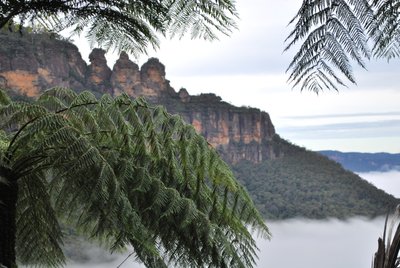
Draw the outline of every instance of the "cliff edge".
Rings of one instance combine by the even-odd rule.
[[[200,133],[207,139],[209,143],[219,150],[224,159],[231,163],[235,163],[241,160],[249,160],[255,163],[275,157],[271,144],[272,139],[275,134],[275,130],[268,113],[252,108],[236,107],[225,102],[219,97],[213,94],[203,94],[196,96],[192,96],[183,88],[178,92],[170,86],[170,82],[166,78],[165,66],[157,59],[151,58],[139,68],[137,64],[130,60],[128,55],[122,52],[112,69],[107,65],[104,50],[94,49],[89,56],[89,65],[83,60],[77,47],[69,42],[57,39],[47,34],[24,34],[0,32],[0,87],[8,90],[16,95],[34,98],[46,89],[57,86],[68,87],[78,91],[88,89],[99,95],[106,93],[117,95],[124,92],[133,97],[145,97],[150,103],[164,105],[170,113],[178,113]]]

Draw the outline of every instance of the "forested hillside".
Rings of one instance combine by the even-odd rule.
[[[319,154],[291,144],[276,135],[273,141],[274,150],[281,154],[276,158],[257,164],[247,161],[243,161],[233,166],[234,172],[250,193],[256,205],[265,217],[269,219],[282,219],[296,217],[315,218],[319,219],[328,217],[345,218],[353,216],[363,216],[372,217],[386,213],[389,207],[395,206],[399,201],[353,173],[344,169],[341,165]]]

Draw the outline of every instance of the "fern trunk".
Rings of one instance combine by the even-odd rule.
[[[0,182],[0,267],[2,265],[9,268],[12,267],[16,267],[16,254],[15,250],[16,232],[16,207],[18,195],[18,183],[10,179],[7,184]],[[0,176],[7,179],[11,178],[7,175],[8,172],[0,167]]]

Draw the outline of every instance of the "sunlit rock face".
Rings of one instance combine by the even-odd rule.
[[[157,58],[150,59],[140,67],[130,59],[126,53],[122,52],[112,69],[108,68],[104,49],[94,49],[89,56],[90,65],[83,60],[76,46],[65,41],[56,40],[47,35],[33,35],[29,34],[21,36],[18,34],[0,33],[0,87],[11,90],[15,93],[29,97],[36,97],[46,89],[57,86],[68,87],[79,92],[86,88],[98,95],[106,93],[116,96],[125,93],[132,97],[145,97],[150,103],[164,105],[169,112],[179,114],[199,132],[204,135],[210,144],[219,150],[222,156],[229,162],[236,162],[244,159],[256,162],[275,157],[270,145],[275,130],[268,114],[257,109],[244,107],[236,107],[222,101],[220,97],[213,94],[204,94],[197,96],[191,96],[186,89],[180,89],[178,93],[170,86],[170,82],[166,78],[166,68]]]
[[[57,86],[69,87],[78,90],[82,90],[85,86],[85,77],[87,66],[85,62],[82,58],[76,46],[70,43],[53,39],[48,36],[38,35],[31,35],[21,36],[17,33],[0,33],[0,86],[14,90],[19,93],[31,97],[35,97],[42,91],[50,87]]]
[[[138,96],[138,89],[141,85],[141,79],[140,75],[139,66],[135,63],[130,60],[128,55],[124,52],[122,52],[119,58],[114,65],[111,77],[111,84],[114,94],[118,95],[124,92],[131,96],[135,97]]]
[[[186,121],[192,124],[198,132],[203,134],[211,145],[219,149],[224,158],[232,162],[236,162],[245,159],[257,162],[274,157],[272,149],[270,145],[272,138],[275,134],[274,127],[268,114],[257,109],[253,108],[236,107],[227,103],[222,101],[221,98],[213,94],[202,94],[198,96],[190,96],[190,99],[182,103],[182,108],[172,107],[170,109],[182,115]]]
[[[106,51],[99,49],[93,49],[89,56],[90,65],[88,67],[86,73],[86,84],[88,88],[96,88],[96,90],[105,93],[111,93],[111,87],[110,80],[112,73],[111,69],[108,67],[107,62],[105,55]]]

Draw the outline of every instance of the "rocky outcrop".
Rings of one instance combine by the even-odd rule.
[[[110,80],[112,73],[111,69],[108,67],[106,58],[105,57],[105,50],[94,48],[89,56],[90,65],[88,66],[86,76],[86,86],[91,89],[95,88],[98,91],[105,93],[112,93],[111,88]]]
[[[30,97],[36,96],[42,91],[47,88],[55,86],[60,86],[73,88],[79,91],[85,88],[85,78],[87,66],[76,47],[70,43],[53,39],[48,36],[38,35],[30,35],[21,37],[18,33],[0,33],[0,84],[4,87],[14,90],[20,94]]]
[[[155,58],[151,58],[139,69],[138,65],[130,60],[128,56],[125,52],[122,52],[119,59],[118,59],[113,68],[111,79],[111,89],[113,94],[117,95],[124,92],[133,97],[145,96],[149,100],[154,103],[160,103],[166,101],[170,98],[175,98],[177,94],[174,89],[170,86],[169,82],[165,77],[165,66]]]
[[[213,94],[204,94],[197,96],[190,96],[186,89],[181,89],[177,93],[171,86],[166,77],[165,67],[158,59],[152,58],[140,67],[131,61],[126,53],[121,53],[112,70],[108,67],[104,50],[94,49],[89,57],[90,61],[89,66],[83,61],[77,48],[68,42],[53,39],[45,35],[24,35],[0,33],[0,86],[29,97],[34,97],[47,88],[58,86],[69,87],[78,91],[88,89],[98,94],[108,93],[114,95],[118,95],[124,92],[133,97],[143,96],[153,103],[163,105],[172,113],[181,114],[185,120],[194,126],[197,131],[205,136],[209,143],[218,149],[227,161],[234,162],[244,159],[257,162],[274,157],[273,151],[270,145],[275,132],[274,127],[267,113],[253,108],[236,107],[222,101],[220,97]]]
[[[113,89],[113,94],[118,95],[124,92],[132,96],[136,96],[139,95],[138,92],[141,85],[141,76],[138,65],[130,60],[128,55],[124,52],[122,52],[119,59],[115,63],[111,77],[111,85]]]
[[[198,132],[203,134],[211,145],[219,149],[224,158],[232,162],[236,162],[240,160],[245,159],[257,162],[274,157],[271,145],[272,138],[275,134],[275,129],[268,114],[255,108],[236,107],[221,100],[222,99],[214,94],[202,94],[198,96],[191,96],[183,94],[181,89],[179,95],[184,97],[184,100],[178,105],[167,107],[170,112],[181,114],[185,120],[193,125]]]

